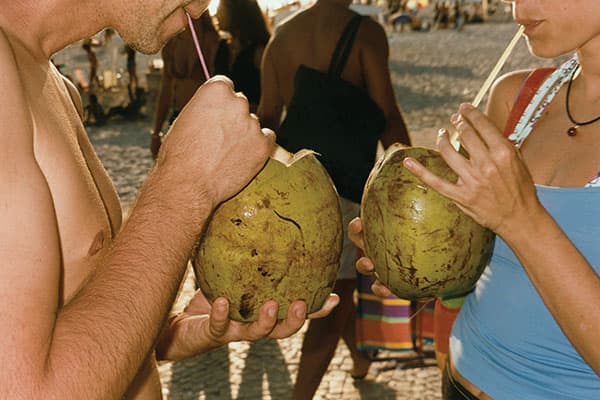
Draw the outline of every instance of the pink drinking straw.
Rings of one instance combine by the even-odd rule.
[[[193,21],[189,13],[186,12],[188,23],[189,28],[192,35],[196,50],[202,66],[206,80],[210,80],[210,75],[206,65],[206,63],[200,46],[199,41],[194,28]]]

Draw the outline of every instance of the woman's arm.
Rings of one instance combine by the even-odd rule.
[[[596,372],[600,373],[600,348],[597,344],[597,334],[600,330],[600,303],[600,278],[540,203],[530,174],[518,151],[505,139],[492,121],[471,105],[463,104],[452,120],[460,135],[461,143],[470,155],[470,159],[465,159],[450,145],[447,132],[441,133],[438,143],[442,156],[460,177],[456,185],[434,175],[413,159],[405,159],[405,166],[432,188],[456,202],[459,207],[481,224],[491,229],[504,239],[519,259],[544,302],[563,331],[577,350]]]

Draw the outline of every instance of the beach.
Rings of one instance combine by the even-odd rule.
[[[390,51],[390,71],[396,96],[407,124],[413,145],[435,147],[435,139],[440,128],[450,128],[449,118],[461,102],[471,102],[517,29],[514,24],[504,21],[492,21],[480,24],[466,25],[462,31],[447,30],[388,32]],[[262,340],[255,343],[233,343],[221,349],[180,362],[160,364],[164,398],[169,400],[200,399],[289,399],[297,370],[305,325],[299,333],[290,338],[282,340]],[[419,399],[429,400],[440,399],[440,372],[430,358],[414,365],[392,361],[377,362],[372,365],[369,379],[355,383],[350,376],[351,362],[346,346],[341,342],[317,393],[316,399]],[[101,160],[113,179],[126,214],[153,163],[148,148],[149,132],[152,127],[152,103],[156,93],[150,93],[146,116],[135,121],[115,120],[105,125],[88,127],[88,134]],[[557,65],[556,61],[541,60],[530,55],[524,40],[520,40],[501,72],[540,66]],[[73,45],[56,56],[57,62],[66,64],[69,70],[80,68],[87,70],[85,55],[79,46]],[[98,58],[105,61],[101,68],[123,68],[125,56],[114,55],[120,39],[114,36],[111,43]],[[174,308],[180,309],[194,292],[193,276],[189,273]],[[144,86],[148,64],[159,55],[140,56],[138,58],[138,73]],[[124,101],[123,90],[106,93],[104,99],[106,104]]]

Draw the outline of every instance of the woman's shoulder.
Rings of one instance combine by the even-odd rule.
[[[507,95],[510,97],[511,95],[515,95],[523,84],[525,80],[530,74],[534,70],[530,69],[524,69],[522,70],[518,70],[507,73],[499,77],[495,82],[492,88],[492,93],[502,96]]]
[[[489,117],[500,130],[503,131],[510,112],[527,76],[531,73],[531,70],[518,70],[503,75],[495,81],[490,92],[486,110]]]
[[[366,16],[361,16],[361,22],[357,32],[357,35],[355,40],[357,45],[368,50],[382,50],[387,51],[388,47],[387,35],[383,26],[371,18]]]

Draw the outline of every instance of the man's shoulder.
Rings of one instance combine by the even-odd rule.
[[[5,100],[10,101],[11,96],[16,95],[16,91],[23,91],[20,69],[18,65],[18,59],[14,41],[6,31],[0,26],[0,87],[2,87],[3,96]]]
[[[4,28],[0,26],[0,66],[11,65],[16,65],[16,59],[13,44]]]

